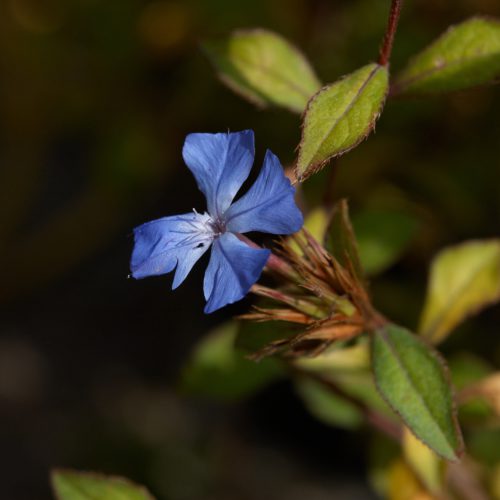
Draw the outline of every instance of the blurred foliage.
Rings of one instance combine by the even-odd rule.
[[[259,106],[264,107],[269,103],[279,105],[299,113],[303,111],[310,97],[318,91],[321,85],[307,61],[298,50],[278,35],[272,32],[260,29],[249,31],[238,30],[227,41],[206,43],[204,47],[219,73],[220,78],[231,88]]]
[[[414,93],[441,92],[464,89],[483,84],[488,84],[497,79],[500,69],[500,22],[495,19],[476,17],[448,29],[443,35],[424,51],[416,56],[399,77],[395,84],[395,91]]]
[[[277,359],[266,359],[257,364],[245,359],[243,353],[235,348],[235,342],[238,331],[238,323],[234,321],[222,325],[208,334],[197,346],[185,368],[181,383],[181,389],[192,394],[218,398],[225,400],[247,396],[280,377],[283,373],[283,369]]]
[[[397,211],[381,210],[368,210],[364,212],[358,212],[352,222],[359,248],[360,258],[366,273],[370,275],[381,273],[400,259],[404,252],[409,248],[418,228],[418,222],[412,215]]]
[[[443,250],[435,259],[432,264],[429,287],[424,308],[420,329],[423,335],[431,341],[437,343],[441,341],[466,317],[479,311],[485,307],[500,300],[500,240],[490,240],[488,241],[471,241]]]
[[[53,488],[58,500],[153,500],[153,497],[149,494],[145,488],[136,485],[125,479],[116,477],[106,477],[99,474],[85,473],[81,473],[73,471],[54,471],[52,476]]]

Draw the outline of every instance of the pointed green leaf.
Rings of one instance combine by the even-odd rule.
[[[333,209],[328,227],[325,234],[324,244],[325,248],[329,251],[344,268],[352,270],[359,281],[363,282],[363,270],[359,255],[357,242],[354,233],[349,214],[349,210],[347,200],[343,199],[338,202]]]
[[[372,365],[376,384],[383,397],[402,419],[408,428],[421,440],[446,460],[456,461],[462,452],[463,446],[461,434],[457,422],[450,384],[444,363],[435,351],[419,338],[403,328],[393,324],[388,324],[372,333]]]
[[[183,390],[192,394],[208,396],[225,400],[239,398],[252,393],[279,377],[283,371],[277,359],[268,358],[257,363],[245,359],[244,354],[234,346],[239,326],[237,322],[228,322],[215,329],[199,342],[183,371],[181,386]]]
[[[466,318],[487,306],[500,300],[500,240],[485,240],[483,241],[470,241],[446,249],[439,253],[432,263],[427,294],[419,330],[424,336],[434,343],[440,342],[459,324]]]
[[[95,473],[85,473],[69,470],[55,470],[52,474],[52,486],[57,499],[60,500],[154,500],[148,491],[143,487],[121,477],[107,476]]]
[[[396,262],[408,246],[418,227],[418,222],[411,215],[400,212],[385,210],[371,210],[358,213],[353,217],[352,222],[358,244],[360,259],[367,274],[372,275],[381,272]]]
[[[321,84],[306,59],[300,51],[279,35],[262,29],[236,31],[226,42],[205,44],[205,48],[211,60],[218,71],[220,77],[230,88],[261,107],[270,104],[281,106],[297,112],[302,113],[310,97],[319,90]]]
[[[297,179],[303,180],[321,168],[327,160],[342,154],[358,145],[371,131],[382,109],[388,89],[388,73],[387,68],[376,64],[370,64],[321,89],[309,102],[304,119],[302,136],[296,170]]]
[[[500,21],[493,19],[476,17],[450,28],[431,45],[412,60],[396,81],[394,88],[395,93],[429,93],[442,92],[463,89],[495,81],[500,75]]]

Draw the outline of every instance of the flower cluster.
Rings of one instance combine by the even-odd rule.
[[[199,213],[195,211],[180,215],[166,217],[141,225],[134,230],[135,242],[130,265],[132,277],[139,279],[149,276],[166,274],[176,269],[172,289],[177,288],[185,279],[195,264],[208,249],[212,247],[209,263],[205,274],[203,288],[206,301],[205,314],[242,299],[258,279],[270,255],[270,250],[250,246],[241,238],[242,233],[254,231],[276,234],[292,234],[303,226],[303,217],[294,200],[295,189],[285,175],[278,158],[269,149],[266,153],[262,169],[256,181],[243,196],[233,201],[242,185],[248,177],[254,160],[254,136],[251,130],[233,133],[195,133],[187,136],[183,149],[184,161],[193,174],[207,201],[207,212]]]

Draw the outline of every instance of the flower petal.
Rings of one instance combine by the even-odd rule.
[[[187,135],[183,149],[183,159],[195,177],[199,188],[204,194],[207,200],[208,211],[212,216],[220,218],[231,203],[243,183],[248,177],[254,159],[254,135],[251,129],[239,132],[210,134],[206,133],[195,133]]]
[[[214,241],[210,260],[204,279],[204,294],[207,301],[204,311],[210,313],[226,305],[242,299],[248,292],[253,284],[258,280],[271,252],[265,249],[254,249],[242,242],[234,235],[230,233],[226,233]]]
[[[296,204],[294,198],[295,189],[285,175],[279,160],[271,151],[267,150],[262,169],[256,181],[244,196],[231,205],[225,216],[228,231],[242,233],[252,231],[257,231],[276,234],[289,234],[297,231],[303,226],[303,216]]]
[[[132,255],[130,264],[132,276],[137,279],[143,278],[148,276],[165,274],[170,272],[177,266],[172,288],[177,288],[184,280],[198,259],[206,252],[213,240],[213,231],[209,223],[211,219],[208,214],[188,213],[186,214],[162,218],[142,225],[134,229],[135,244]]]

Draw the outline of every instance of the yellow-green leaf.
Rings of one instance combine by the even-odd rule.
[[[393,462],[388,470],[387,485],[387,491],[386,496],[387,500],[436,500],[428,493],[427,493],[415,474],[405,461],[400,459]]]
[[[445,33],[426,49],[411,60],[408,66],[397,79],[394,88],[395,93],[429,93],[442,92],[463,89],[487,83],[497,79],[500,75],[500,21],[491,18],[475,17],[448,29]]]
[[[405,427],[403,433],[403,450],[406,461],[420,480],[426,487],[430,491],[437,494],[441,493],[444,485],[444,474],[446,469],[445,462],[438,456],[427,446],[423,442],[419,440]]]
[[[307,60],[299,50],[278,34],[261,29],[235,31],[225,42],[214,42],[205,44],[205,48],[211,60],[218,71],[222,81],[235,91],[261,107],[271,104],[281,106],[302,114],[310,97],[322,86]]]
[[[386,67],[375,64],[369,64],[320,90],[309,102],[304,119],[302,137],[296,171],[297,178],[303,180],[321,168],[327,160],[342,154],[358,145],[371,131],[382,109],[388,89],[388,72]]]
[[[462,438],[457,422],[450,384],[444,364],[435,351],[406,329],[393,324],[388,324],[372,332],[372,365],[377,387],[386,401],[401,418],[411,431],[439,455],[448,460],[456,461],[463,450]]]
[[[148,491],[143,487],[133,483],[126,479],[114,476],[106,476],[95,473],[85,473],[69,470],[57,470],[52,473],[52,484],[55,495],[58,500],[154,500]]]
[[[470,315],[479,311],[488,305],[500,300],[500,240],[467,241],[466,242],[446,249],[437,255],[432,264],[431,269],[427,294],[421,321],[420,333],[434,343],[441,341],[460,323]]]

